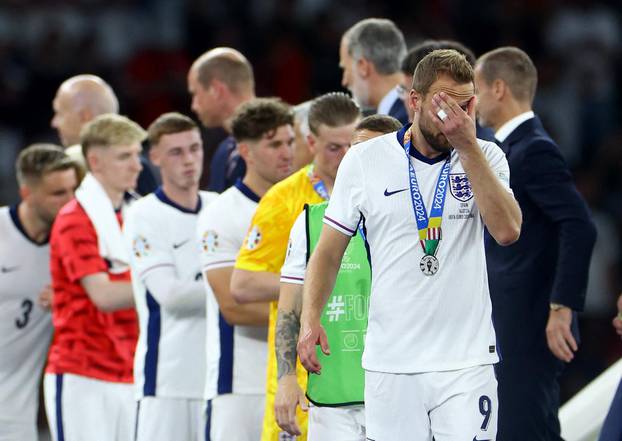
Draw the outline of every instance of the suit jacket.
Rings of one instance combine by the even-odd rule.
[[[570,172],[557,146],[544,129],[537,116],[522,123],[500,145],[506,154],[510,170],[510,185],[522,211],[523,221],[519,240],[511,246],[501,248],[486,231],[485,241],[489,283],[493,307],[493,318],[501,353],[504,358],[547,350],[545,330],[548,318],[550,302],[559,303],[578,311],[583,309],[590,259],[596,236],[596,231],[585,202],[576,189]]]
[[[246,170],[246,165],[244,160],[239,154],[236,141],[232,136],[228,136],[218,146],[210,162],[210,172],[207,190],[221,193],[234,184],[239,179],[244,177]]]
[[[161,180],[158,172],[154,170],[152,165],[145,157],[141,156],[140,158],[142,167],[143,167],[138,177],[136,191],[140,195],[144,196],[156,190],[160,184]]]
[[[393,117],[400,121],[404,125],[409,123],[408,119],[408,115],[404,104],[401,98],[397,98],[394,102],[389,111],[388,115]]]

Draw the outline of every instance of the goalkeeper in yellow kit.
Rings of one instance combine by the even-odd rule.
[[[274,348],[274,335],[277,313],[277,304],[280,285],[280,270],[285,258],[290,230],[305,204],[313,204],[327,200],[332,189],[339,164],[349,147],[355,127],[360,117],[360,109],[348,95],[341,93],[329,93],[316,98],[312,103],[309,113],[309,147],[314,156],[313,162],[271,188],[263,197],[259,203],[243,246],[237,258],[231,282],[231,291],[236,300],[241,303],[263,301],[271,301],[268,341],[267,392],[263,431],[261,441],[285,441],[296,439],[280,429],[276,423],[274,412],[274,399],[277,388],[277,369]],[[302,433],[298,440],[306,440],[306,414],[299,412],[298,418]],[[304,391],[306,387],[307,372],[298,364],[298,380]]]

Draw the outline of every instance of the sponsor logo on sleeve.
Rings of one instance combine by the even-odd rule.
[[[146,238],[140,235],[139,235],[134,238],[132,245],[134,255],[138,258],[145,257],[149,255],[151,248]]]
[[[208,230],[203,233],[202,239],[202,245],[203,251],[207,253],[211,253],[215,252],[219,245],[218,238],[218,234],[214,231]]]
[[[257,248],[261,242],[262,236],[258,226],[253,226],[249,233],[248,234],[246,240],[246,248],[249,250],[253,250]]]

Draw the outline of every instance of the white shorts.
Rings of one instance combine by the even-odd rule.
[[[436,441],[495,440],[497,429],[498,403],[497,396],[497,383],[492,365],[485,365],[454,371],[413,374],[395,374],[366,371],[365,378],[365,399],[367,440],[372,441],[431,441],[433,436]]]
[[[132,384],[109,382],[72,374],[44,374],[44,392],[46,412],[53,441],[130,441],[134,435],[135,409],[134,388]]]
[[[231,394],[224,394],[207,401],[205,431],[205,441],[258,441],[261,437],[263,424],[265,395],[261,394],[253,395]]]
[[[137,403],[135,433],[134,441],[172,440],[195,441],[204,441],[203,420],[204,399],[183,399],[156,397],[143,397]]]
[[[0,441],[37,441],[38,437],[36,424],[34,421],[30,422],[20,422],[4,420],[0,417]]]
[[[307,441],[365,441],[366,437],[365,424],[365,407],[361,405],[337,407],[322,407],[311,405],[309,412]]]

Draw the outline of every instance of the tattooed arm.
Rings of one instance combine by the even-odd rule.
[[[300,435],[301,431],[296,421],[296,406],[300,405],[303,410],[307,410],[308,406],[304,393],[297,382],[296,371],[297,352],[296,348],[300,326],[300,314],[302,306],[302,285],[281,283],[278,307],[278,314],[275,337],[275,345],[278,373],[278,388],[275,400],[275,414],[277,422],[282,429],[293,435]]]

